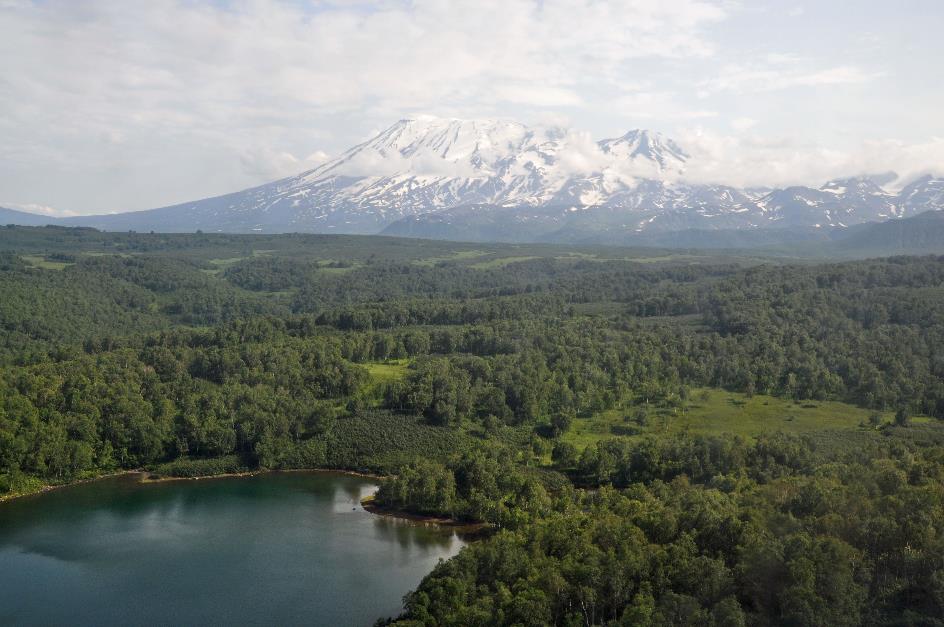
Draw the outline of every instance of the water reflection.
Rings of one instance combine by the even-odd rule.
[[[428,549],[445,550],[451,550],[455,542],[461,542],[454,530],[449,528],[405,519],[386,516],[377,516],[373,523],[378,535],[383,539],[396,542],[403,550],[417,549],[423,551]]]
[[[454,531],[367,513],[359,504],[377,485],[363,478],[317,473],[279,473],[229,479],[140,484],[133,478],[123,477],[79,486],[0,505],[0,623],[98,625],[156,623],[324,624],[337,625],[371,624],[376,617],[397,614],[402,598],[441,559],[456,554],[464,542]]]
[[[376,488],[370,485],[365,485],[364,483],[344,482],[340,486],[342,492],[346,495],[348,500],[358,504],[364,497],[373,492]]]

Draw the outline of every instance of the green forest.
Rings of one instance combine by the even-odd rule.
[[[485,532],[408,593],[401,617],[378,617],[378,625],[944,625],[944,257],[920,256],[837,262],[761,257],[745,253],[537,245],[464,244],[359,236],[104,233],[89,229],[0,227],[0,494],[10,496],[131,469],[169,476],[199,476],[259,469],[333,468],[384,476],[375,501],[379,508],[483,524]]]

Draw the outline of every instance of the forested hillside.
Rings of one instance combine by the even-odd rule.
[[[49,227],[0,229],[0,490],[12,494],[125,469],[145,468],[157,474],[196,475],[260,468],[343,468],[387,475],[376,501],[380,507],[485,523],[492,532],[437,568],[407,600],[402,625],[558,624],[695,625],[936,625],[944,622],[944,353],[944,257],[925,256],[835,263],[788,263],[745,257],[621,249],[478,245],[357,237],[110,234]]]

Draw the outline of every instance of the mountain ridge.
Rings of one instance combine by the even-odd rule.
[[[45,215],[2,207],[0,207],[0,225],[13,224],[24,226],[44,226],[44,225],[53,223],[57,220]]]
[[[59,219],[54,223],[114,230],[353,233],[359,234],[394,233],[405,229],[420,236],[442,231],[450,220],[493,221],[496,229],[524,222],[582,226],[596,231],[659,232],[686,230],[849,227],[857,224],[900,218],[944,206],[944,179],[924,176],[894,194],[878,184],[889,175],[852,177],[829,181],[818,188],[796,186],[779,189],[741,189],[730,185],[688,182],[685,172],[695,159],[681,145],[657,132],[637,128],[617,137],[594,141],[585,134],[558,127],[531,127],[510,120],[470,120],[421,116],[402,120],[326,162],[305,172],[241,191],[145,211]],[[479,208],[484,214],[476,217],[469,208]]]

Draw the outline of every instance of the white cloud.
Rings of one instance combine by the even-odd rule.
[[[700,81],[699,88],[706,94],[727,91],[741,94],[774,91],[799,87],[820,87],[832,85],[848,85],[868,82],[881,77],[882,72],[862,68],[855,65],[848,64],[823,67],[795,53],[777,51],[769,52],[759,59],[726,64],[713,77]]]
[[[365,136],[365,131],[419,112],[462,117],[511,117],[530,121],[565,120],[603,134],[641,125],[661,129],[701,123],[710,128],[693,145],[684,129],[679,142],[710,157],[691,175],[772,184],[788,181],[815,182],[841,169],[890,168],[903,172],[938,166],[938,144],[922,135],[942,132],[935,101],[943,92],[925,73],[903,78],[915,58],[938,58],[891,45],[892,27],[876,19],[865,25],[885,42],[877,55],[874,41],[860,42],[862,30],[843,37],[849,26],[820,19],[826,2],[790,6],[722,0],[455,0],[390,0],[379,3],[309,0],[151,0],[145,3],[110,0],[0,0],[0,189],[7,198],[85,212],[150,208],[240,189],[316,167],[327,158],[314,150],[338,154]],[[825,150],[816,135],[836,126],[832,139],[845,137],[910,136],[916,143],[876,142]],[[909,114],[912,102],[891,102],[877,79],[888,75],[919,104],[924,117]],[[576,171],[599,164],[591,146],[575,138],[568,166]],[[817,108],[851,114],[797,121],[793,104],[811,93],[817,98],[802,114]],[[940,41],[916,35],[922,24],[911,23],[903,41],[927,42],[940,51]],[[773,132],[796,137],[788,141],[758,139],[754,119]],[[859,88],[872,90],[870,99],[859,97]],[[430,172],[442,172],[442,164],[429,163]],[[841,92],[851,93],[845,101],[830,98]]]
[[[852,65],[844,65],[818,69],[811,69],[798,62],[780,58],[777,62],[764,65],[752,65],[732,64],[725,67],[715,77],[702,81],[699,85],[705,95],[717,92],[729,91],[741,94],[745,93],[783,90],[793,88],[856,84],[868,82],[881,77],[882,72],[870,72]]]
[[[944,137],[932,137],[922,143],[908,144],[896,140],[866,141],[844,150],[799,142],[790,138],[765,138],[754,135],[724,135],[698,130],[691,130],[681,135],[678,140],[692,156],[686,167],[685,179],[693,182],[722,183],[738,187],[807,185],[817,187],[831,179],[895,171],[900,177],[891,186],[899,186],[927,173],[944,176]]]
[[[31,203],[25,203],[27,204],[0,201],[0,207],[36,214],[44,215],[54,217],[66,217],[80,215],[73,211],[58,209],[53,207]]]
[[[707,109],[682,106],[677,94],[669,92],[651,91],[632,91],[624,94],[607,102],[607,106],[620,111],[627,119],[636,120],[649,120],[653,119],[668,120],[692,120],[716,117],[718,112]]]
[[[484,0],[472,3],[437,0],[395,0],[378,4],[259,0],[201,3],[164,0],[137,2],[51,0],[5,1],[0,6],[0,156],[0,184],[23,185],[22,172],[34,167],[63,172],[64,178],[101,177],[98,195],[80,198],[82,186],[73,184],[69,201],[95,211],[122,201],[118,209],[144,208],[207,193],[221,193],[288,173],[296,158],[316,146],[336,152],[346,147],[352,131],[339,132],[334,122],[383,125],[412,112],[460,110],[482,117],[501,107],[540,109],[582,106],[587,86],[619,85],[634,60],[704,58],[715,51],[703,30],[726,16],[719,0]],[[140,168],[150,160],[167,163],[160,176],[144,176]],[[313,128],[330,137],[328,145],[305,133]],[[64,200],[64,193],[43,190],[42,195]],[[167,185],[175,171],[179,184]]]
[[[266,146],[262,146],[247,151],[240,155],[240,160],[245,170],[257,178],[267,180],[277,179],[297,174],[315,168],[329,160],[329,155],[323,151],[316,151],[301,159],[288,152],[277,152]]]
[[[516,85],[499,85],[494,88],[493,93],[497,99],[513,103],[536,105],[548,107],[555,107],[576,106],[582,104],[582,99],[577,91],[567,88],[548,86],[538,86]]]
[[[495,99],[554,106],[580,102],[573,89],[583,75],[604,76],[630,59],[710,54],[711,47],[699,34],[699,27],[724,15],[716,6],[699,0],[632,0],[616,3],[591,0],[455,3],[427,0],[383,4],[373,11],[354,6],[324,6],[311,13],[294,4],[259,0],[236,3],[232,10],[166,0],[143,3],[92,2],[79,5],[61,0],[5,12],[2,29],[7,83],[29,97],[71,95],[74,104],[104,123],[113,113],[148,124],[215,122],[232,115],[256,120],[273,115],[281,107],[304,105],[320,111],[360,109],[366,101],[377,100],[391,107],[410,110],[432,106],[446,98]],[[37,51],[36,58],[13,61],[17,49]]]
[[[593,137],[587,132],[576,131],[570,130],[564,139],[564,149],[557,153],[558,161],[558,168],[563,176],[575,176],[586,175],[601,172],[611,160],[603,153]]]
[[[736,131],[743,132],[749,130],[757,125],[757,120],[749,117],[740,117],[731,121],[731,127]]]

